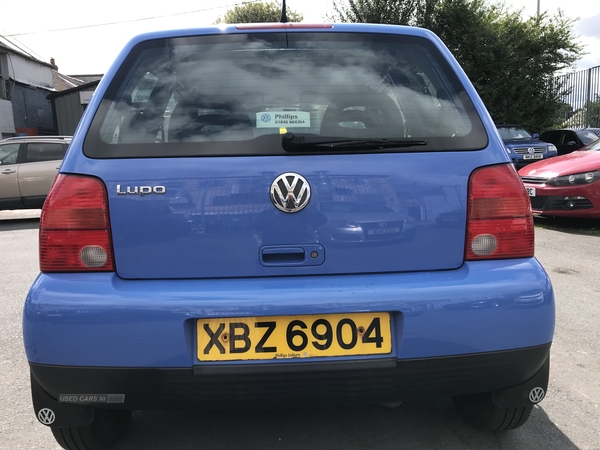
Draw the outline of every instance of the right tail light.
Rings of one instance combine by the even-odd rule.
[[[465,253],[465,260],[499,259],[532,257],[534,253],[534,227],[530,201],[526,191],[516,171],[512,165],[498,165],[481,168],[473,172],[469,181],[467,227],[467,237]]]

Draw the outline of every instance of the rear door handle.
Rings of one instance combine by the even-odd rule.
[[[302,244],[295,246],[265,246],[260,249],[260,263],[264,266],[268,267],[301,266],[313,266],[323,264],[325,256],[323,246],[316,244]]]
[[[5,169],[2,173],[3,174],[11,174],[16,172],[16,170],[9,169]]]

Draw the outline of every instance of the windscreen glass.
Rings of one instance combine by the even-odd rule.
[[[503,140],[520,139],[531,139],[532,137],[527,131],[522,128],[518,127],[510,126],[503,126],[498,128],[499,134]]]
[[[599,136],[593,132],[584,130],[579,133],[579,136],[584,145],[586,145],[591,143],[599,139]]]
[[[86,139],[84,152],[93,157],[128,157],[194,155],[227,155],[238,154],[269,155],[283,153],[282,135],[350,139],[383,139],[412,142],[419,140],[419,148],[399,147],[398,151],[472,150],[487,146],[487,135],[471,102],[450,66],[431,42],[423,38],[394,35],[313,32],[309,33],[258,33],[165,39],[146,42],[137,46],[126,60],[108,89]],[[344,147],[334,150],[344,153]]]

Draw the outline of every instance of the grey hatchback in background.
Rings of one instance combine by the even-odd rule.
[[[27,136],[4,139],[0,141],[0,210],[21,209],[34,209],[41,208],[58,172],[62,160],[71,141],[71,136]]]

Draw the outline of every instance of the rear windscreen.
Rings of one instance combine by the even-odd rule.
[[[433,44],[428,39],[397,35],[318,32],[300,33],[259,33],[201,36],[148,41],[136,46],[127,58],[108,88],[86,138],[84,150],[88,156],[99,158],[222,155],[272,155],[285,153],[282,137],[331,141],[350,139],[381,139],[402,142],[418,142],[418,145],[386,146],[386,151],[432,151],[481,149],[487,145],[487,136],[478,115],[457,76]],[[309,147],[307,151],[346,152],[353,151],[341,145],[337,149]],[[374,151],[359,147],[359,151]]]

